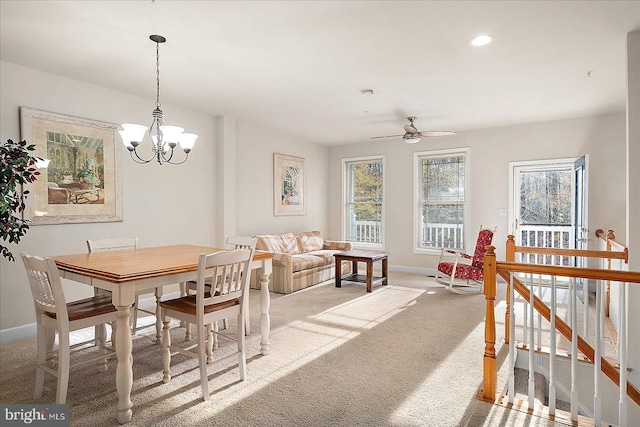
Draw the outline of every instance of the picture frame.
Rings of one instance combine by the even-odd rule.
[[[30,191],[25,200],[26,208],[23,214],[25,219],[29,219],[33,225],[104,222],[123,221],[122,196],[121,158],[116,146],[117,124],[34,109],[20,106],[20,118],[21,138],[37,146],[32,155],[49,160],[48,166],[39,168],[41,174],[33,184],[25,185],[24,189]]]
[[[305,159],[303,158],[274,153],[274,216],[301,215],[306,215],[304,200],[305,184]]]

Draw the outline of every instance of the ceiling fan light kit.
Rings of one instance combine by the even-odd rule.
[[[414,137],[403,137],[404,142],[411,144],[413,144],[418,143],[421,139],[422,138]]]
[[[406,117],[410,124],[404,126],[405,134],[401,135],[393,135],[372,137],[371,139],[386,138],[402,137],[403,141],[410,144],[414,144],[419,142],[422,137],[430,137],[447,136],[456,135],[456,133],[451,131],[418,131],[413,122],[417,119],[415,116]]]

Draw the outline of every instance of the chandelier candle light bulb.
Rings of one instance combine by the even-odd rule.
[[[148,163],[155,159],[160,164],[166,163],[175,164],[180,164],[186,161],[190,152],[193,148],[198,135],[191,133],[184,133],[184,128],[177,126],[164,125],[159,95],[160,90],[159,73],[159,44],[167,41],[164,37],[157,35],[151,35],[150,39],[156,43],[156,108],[152,111],[153,120],[150,127],[137,124],[121,124],[122,130],[119,131],[123,144],[130,153],[132,159],[138,163]],[[140,145],[147,133],[147,129],[152,145],[152,156],[147,159],[142,158],[137,151],[138,146]],[[174,149],[178,144],[185,154],[185,158],[180,162],[173,161]]]

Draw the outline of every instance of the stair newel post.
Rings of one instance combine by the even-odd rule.
[[[510,294],[511,283],[507,283],[505,298],[506,303],[505,322],[505,342],[509,345],[510,329],[510,318],[511,304],[509,296]],[[506,262],[515,262],[515,242],[514,235],[508,235],[506,245]]]
[[[485,348],[483,360],[483,398],[487,400],[494,401],[496,395],[497,371],[495,343],[496,339],[495,310],[496,288],[496,273],[497,275],[495,248],[494,246],[487,246],[484,258],[484,270],[483,274],[484,286],[484,292],[486,303],[485,336]]]

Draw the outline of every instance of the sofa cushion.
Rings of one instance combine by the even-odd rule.
[[[278,252],[292,254],[298,254],[299,252],[296,237],[293,233],[283,233],[285,234],[265,235],[255,235],[258,239],[256,245],[256,249],[271,252]]]
[[[332,250],[325,249],[321,250],[318,250],[306,253],[306,255],[311,255],[319,257],[323,259],[325,263],[326,264],[330,264],[334,262],[334,254],[341,252],[342,251],[336,250]]]
[[[324,239],[319,231],[311,231],[309,232],[305,232],[295,233],[297,241],[298,249],[299,253],[305,253],[322,249],[324,244]]]
[[[291,256],[292,267],[292,271],[295,272],[313,268],[323,266],[327,264],[323,258],[317,256],[305,254],[299,254]]]

